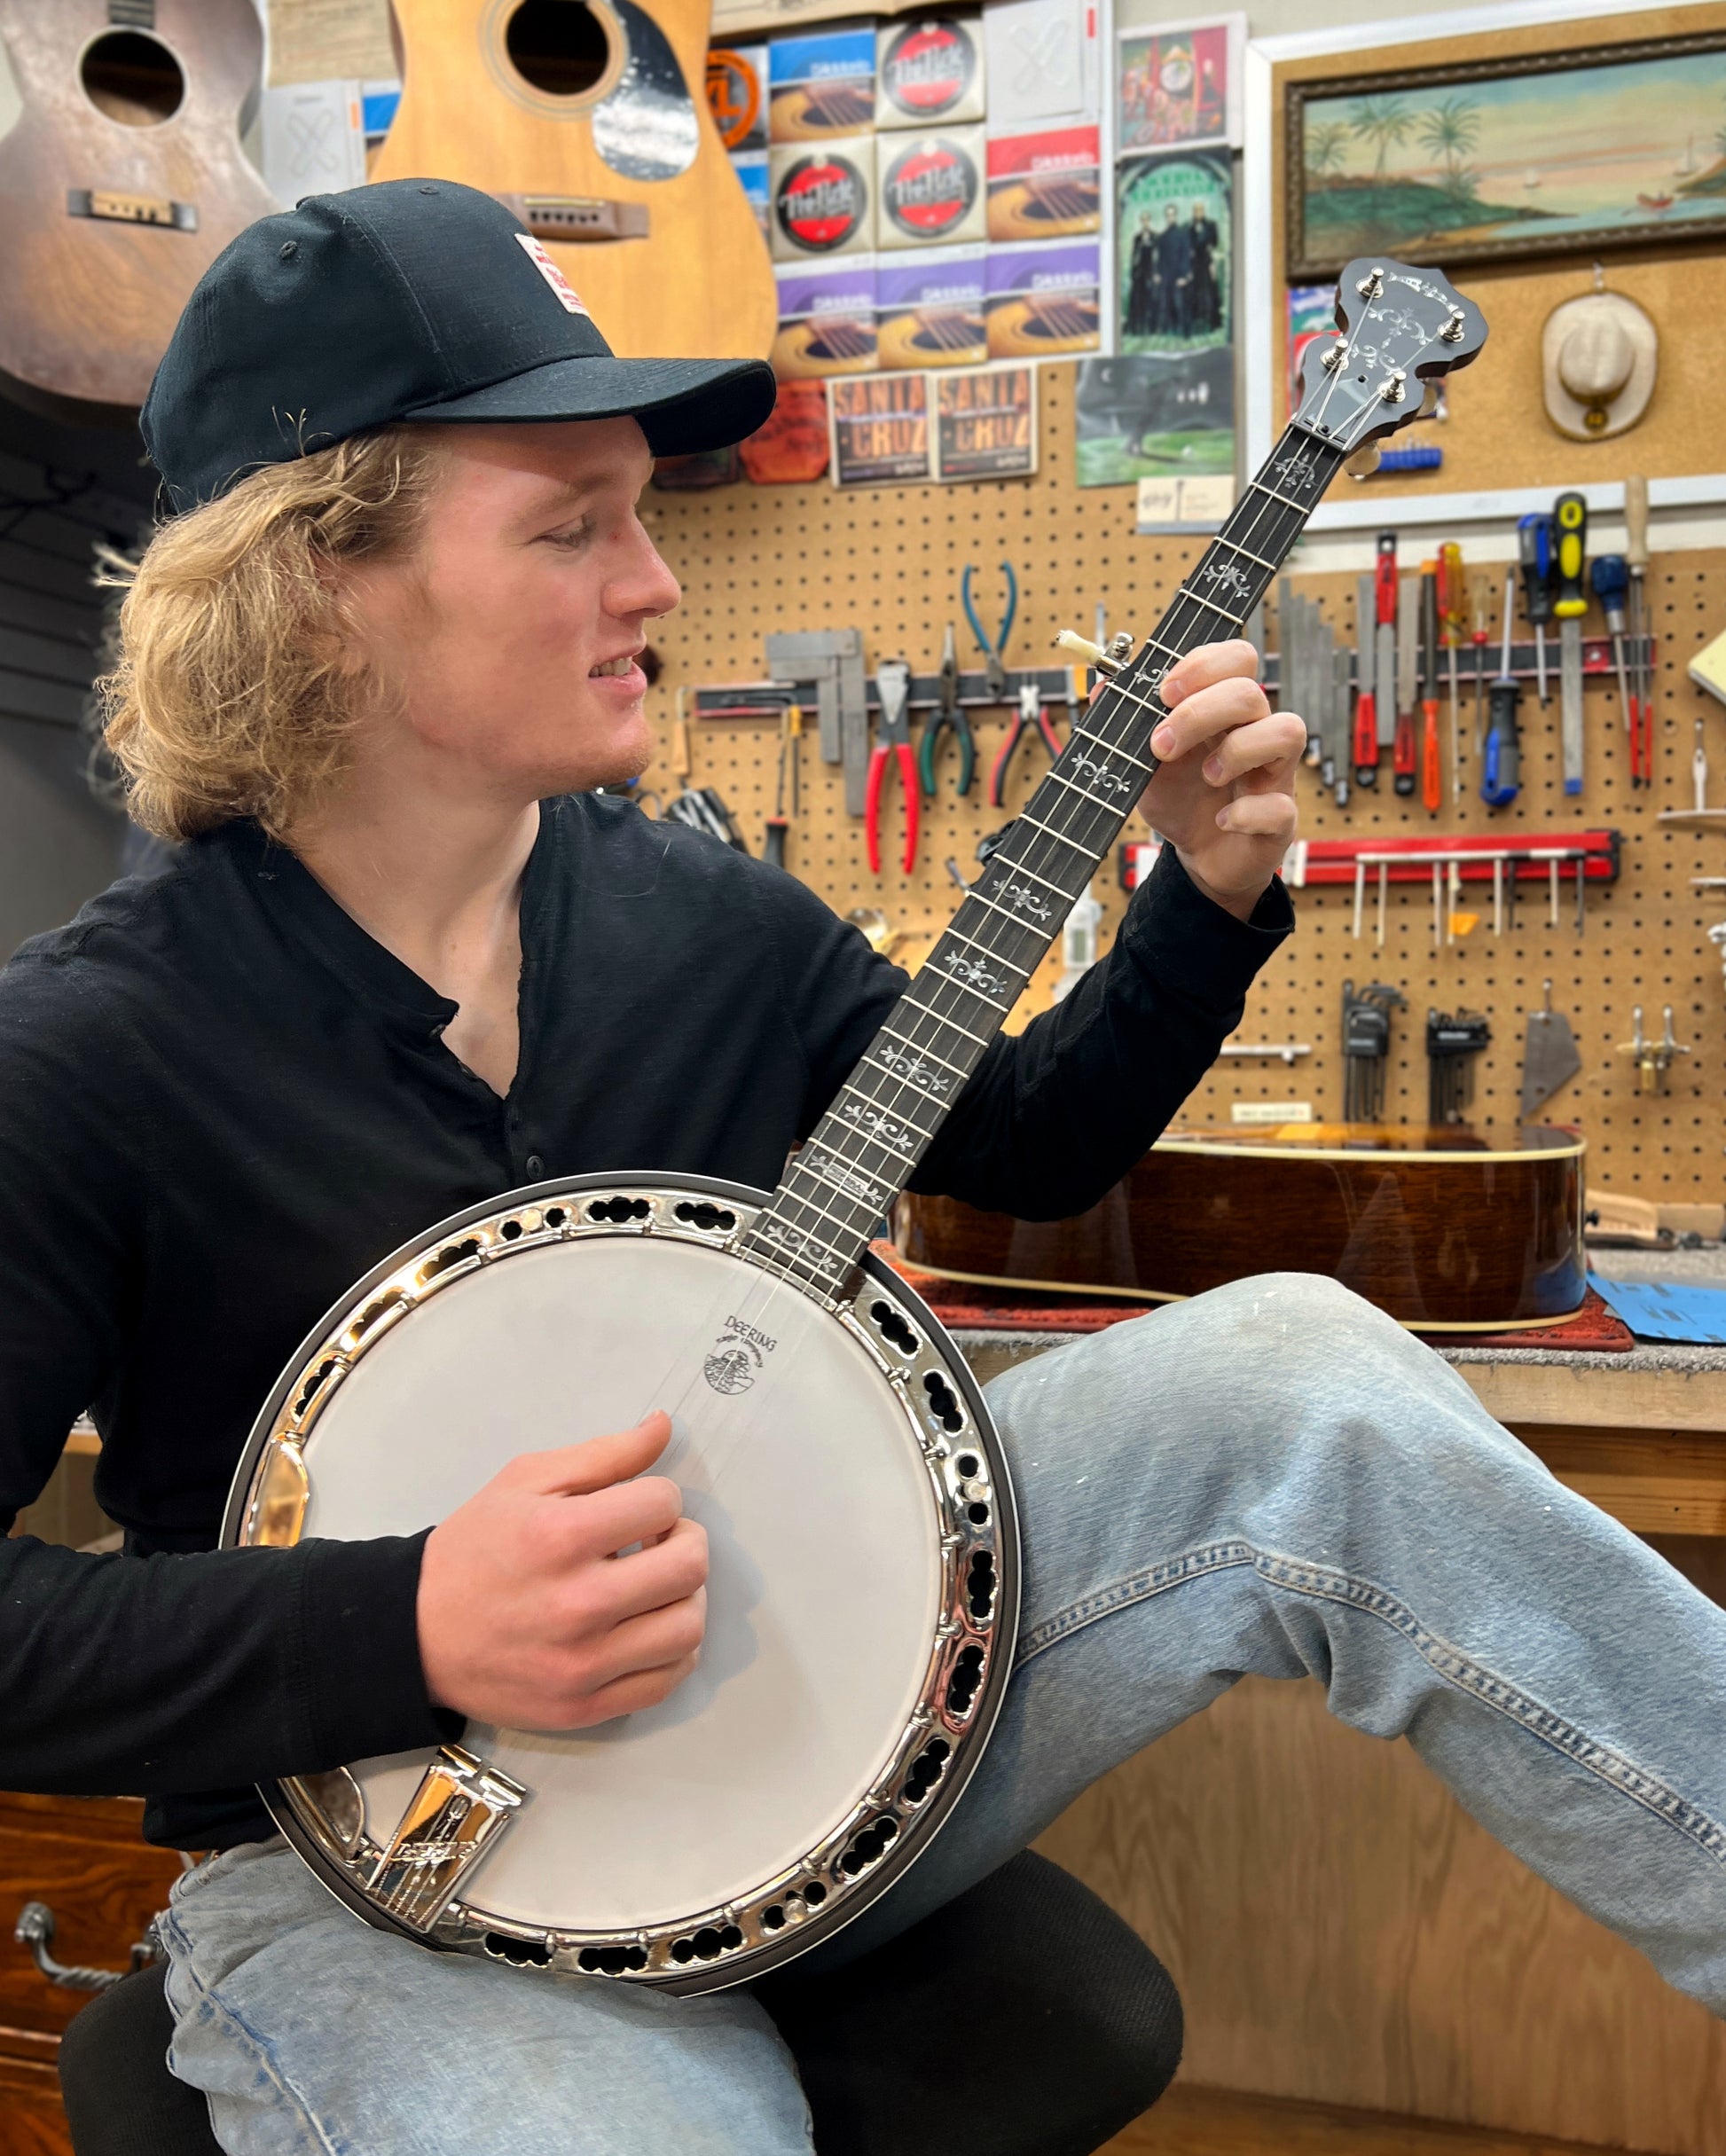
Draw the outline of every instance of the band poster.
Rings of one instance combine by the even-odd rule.
[[[1118,169],[1118,290],[1122,354],[1183,353],[1232,345],[1233,177],[1228,153],[1197,153],[1124,160]]]
[[[1189,23],[1122,29],[1118,34],[1116,84],[1118,153],[1204,146],[1240,146],[1240,77],[1247,18],[1236,14]]]

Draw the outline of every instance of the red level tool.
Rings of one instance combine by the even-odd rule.
[[[1547,879],[1551,854],[1584,855],[1583,875],[1587,882],[1613,882],[1620,872],[1620,834],[1614,829],[1531,830],[1526,839],[1508,845],[1496,833],[1393,835],[1297,841],[1283,867],[1285,880],[1295,888],[1353,883],[1359,856],[1397,856],[1386,866],[1386,880],[1393,883],[1431,881],[1433,856],[1480,854],[1479,862],[1463,858],[1457,868],[1461,882],[1491,882],[1496,856],[1517,882]],[[1573,858],[1566,873],[1574,874]]]

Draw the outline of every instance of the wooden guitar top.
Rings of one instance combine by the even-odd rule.
[[[0,200],[6,204],[6,245],[0,251],[0,382],[22,404],[73,420],[127,419],[142,401],[178,317],[203,270],[243,227],[280,208],[240,151],[239,120],[259,80],[263,38],[253,0],[157,0],[153,34],[112,26],[105,0],[0,0],[0,28],[24,104],[19,124],[0,143]]]
[[[773,271],[755,216],[727,160],[703,91],[710,0],[597,0],[558,11],[573,24],[566,46],[549,52],[523,32],[528,17],[509,0],[394,0],[404,46],[404,97],[371,175],[376,180],[437,176],[525,200],[530,221],[618,355],[631,357],[767,357],[777,318]],[[626,207],[633,215],[604,212],[600,222],[648,226],[644,236],[570,240],[557,238],[556,198]],[[534,217],[535,198],[551,198],[544,222]]]

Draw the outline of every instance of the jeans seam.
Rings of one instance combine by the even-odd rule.
[[[1481,1665],[1424,1625],[1408,1606],[1385,1589],[1338,1570],[1261,1550],[1244,1539],[1230,1539],[1200,1546],[1081,1597],[1021,1636],[1016,1660],[1020,1667],[1063,1640],[1125,1607],[1153,1598],[1190,1580],[1233,1568],[1251,1567],[1263,1581],[1314,1600],[1332,1601],[1377,1618],[1400,1635],[1446,1682],[1501,1714],[1672,1827],[1716,1862],[1726,1865],[1726,1828],[1654,1775],[1588,1735],[1525,1691]]]
[[[294,2109],[311,2145],[324,2156],[346,2156],[345,2145],[332,2140],[306,2101],[284,2076],[270,2043],[225,2000],[214,1991],[196,1970],[194,1951],[184,1930],[171,1912],[167,1912],[158,1920],[165,1934],[170,1928],[182,1952],[177,1958],[170,1948],[170,1964],[187,1977],[205,2005],[231,2031],[237,2032],[252,2055],[253,2062],[266,2073],[279,2097]],[[212,2105],[211,2091],[200,2089],[208,2107]],[[180,2017],[175,2014],[175,2036],[178,2034]]]

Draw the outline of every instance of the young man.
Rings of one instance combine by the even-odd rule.
[[[0,1503],[29,1502],[86,1402],[106,1434],[98,1488],[130,1547],[110,1559],[15,1541],[0,1546],[0,1786],[146,1791],[160,1840],[221,1853],[186,1876],[165,1923],[177,2074],[204,2090],[231,2156],[347,2148],[390,2156],[665,2148],[769,2156],[808,2146],[789,2058],[747,1991],[690,2000],[435,1954],[357,1922],[271,1834],[250,1783],[442,1741],[465,1717],[537,1729],[585,1727],[665,1697],[701,1650],[706,1550],[656,1462],[665,1419],[518,1461],[427,1535],[277,1551],[212,1551],[229,1475],[258,1404],[311,1321],[379,1257],[448,1212],[521,1182],[600,1169],[691,1170],[771,1187],[895,999],[904,979],[791,878],[590,789],[642,769],[651,748],[636,656],[679,590],[634,514],[653,454],[727,442],[760,422],[772,384],[754,364],[616,362],[561,278],[496,203],[447,184],[413,181],[314,200],[244,234],[200,286],[143,420],[174,507],[128,596],[109,732],[145,822],[186,844],[167,874],[115,888],[0,975]],[[859,1952],[994,1869],[1098,1776],[1250,1672],[1322,1677],[1339,1715],[1419,1752],[1501,1838],[1717,2011],[1726,2010],[1726,1619],[1626,1532],[1556,1484],[1436,1356],[1327,1280],[1270,1274],[1030,1362],[990,1389],[1015,1470],[1028,1559],[1018,1666],[991,1751],[942,1838],[827,1955]],[[1221,646],[1174,670],[1146,813],[1170,843],[1107,958],[1055,1011],[990,1051],[918,1172],[920,1187],[1047,1218],[1089,1204],[1149,1142],[1210,1062],[1291,917],[1274,870],[1291,834],[1300,721],[1268,712],[1244,646]]]

